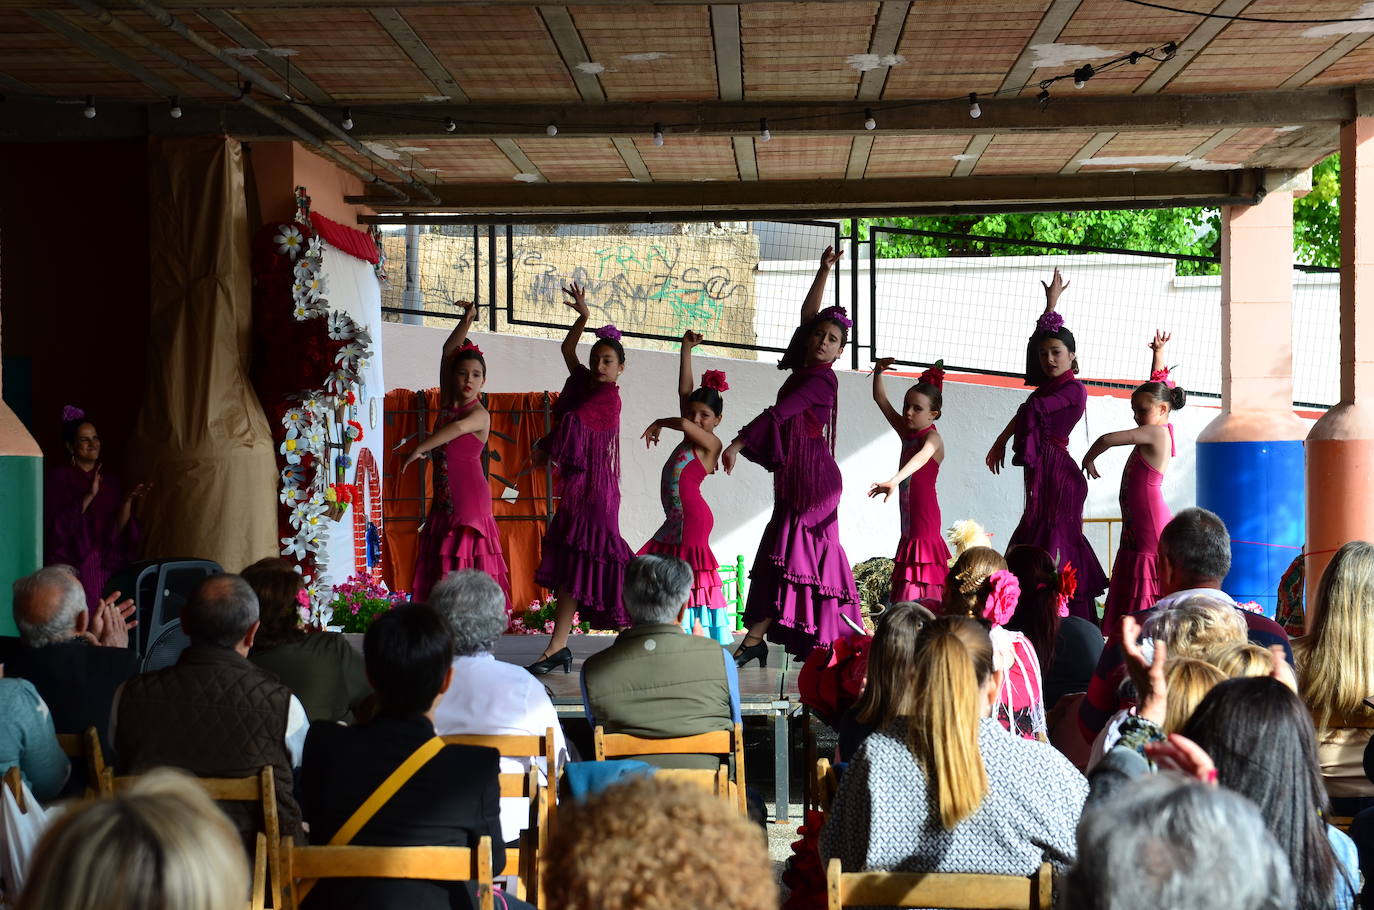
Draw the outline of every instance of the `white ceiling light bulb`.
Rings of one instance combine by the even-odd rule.
[[[170,99],[171,105],[169,115],[174,119],[181,119],[183,112],[179,102],[179,98],[174,96]]]
[[[546,128],[545,132],[550,137],[554,137],[558,135],[558,126],[553,123],[549,123]]]
[[[977,93],[969,93],[969,111],[970,117],[976,119],[981,117],[982,112],[977,97]]]
[[[877,126],[877,122],[871,108],[866,108],[865,113],[864,128],[869,131],[876,130]]]
[[[97,112],[93,96],[86,96],[86,103],[82,113],[86,119],[92,119],[97,116]]]
[[[354,122],[351,115],[351,109],[345,109],[344,116],[341,124],[343,129],[347,131],[352,130],[354,126]]]
[[[769,128],[767,118],[762,118],[760,121],[760,132],[759,137],[761,142],[767,142],[771,141],[771,132]]]
[[[664,137],[662,125],[656,122],[653,126],[652,139],[653,145],[657,147],[662,147],[664,144]]]

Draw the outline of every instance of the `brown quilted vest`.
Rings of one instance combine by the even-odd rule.
[[[115,741],[119,774],[141,774],[159,766],[174,766],[203,777],[254,777],[264,764],[273,766],[281,834],[300,838],[300,811],[294,798],[292,772],[285,739],[291,691],[231,649],[211,646],[193,646],[184,651],[175,666],[128,679],[118,700]],[[250,845],[261,824],[261,811],[251,803],[220,803]]]

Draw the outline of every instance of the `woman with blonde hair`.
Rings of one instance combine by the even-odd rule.
[[[1374,545],[1364,541],[1351,541],[1338,549],[1322,575],[1308,615],[1309,634],[1292,641],[1300,693],[1312,714],[1318,734],[1318,760],[1335,815],[1351,815],[1374,804],[1374,786],[1363,772],[1363,755],[1374,731],[1374,712],[1362,701],[1374,693]]]
[[[1039,659],[1034,646],[1025,634],[1003,628],[1014,616],[1021,597],[1019,578],[1009,570],[1006,560],[991,547],[979,546],[964,550],[952,564],[946,579],[941,610],[944,615],[969,617],[984,620],[990,625],[995,667],[1003,676],[998,693],[996,718],[1010,731],[1027,738],[1047,738],[1047,724]]]
[[[1275,664],[1273,652],[1260,645],[1246,641],[1237,643],[1233,642],[1213,648],[1207,652],[1206,659],[1224,673],[1229,678],[1245,678],[1273,676],[1293,691],[1298,692],[1297,681],[1289,664],[1285,660]]]
[[[1046,859],[1062,869],[1075,859],[1074,832],[1088,791],[1087,782],[1062,754],[1049,745],[1012,736],[991,716],[1004,673],[995,669],[992,642],[985,624],[967,617],[945,616],[924,624],[916,643],[909,716],[892,716],[865,740],[843,775],[830,817],[821,833],[822,859],[840,858],[845,871],[877,870],[1031,875]]]
[[[39,842],[16,910],[241,910],[249,898],[250,878],[244,851],[235,828],[196,782],[184,772],[164,768],[152,771],[116,797],[78,804],[60,816]]]

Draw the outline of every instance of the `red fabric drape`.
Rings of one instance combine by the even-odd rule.
[[[379,260],[379,252],[371,236],[367,234],[334,221],[312,210],[310,217],[312,226],[318,234],[334,248],[375,265]]]

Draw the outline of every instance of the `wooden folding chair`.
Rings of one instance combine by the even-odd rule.
[[[260,804],[263,826],[259,832],[266,840],[267,875],[273,907],[281,907],[280,896],[283,883],[280,847],[281,843],[273,769],[270,765],[262,768],[256,776],[241,778],[225,778],[193,777],[216,802],[255,802]],[[125,790],[138,780],[137,776],[114,776],[112,769],[104,768],[101,792],[111,794]]]
[[[266,904],[266,879],[267,853],[268,849],[266,835],[262,832],[257,832],[255,841],[254,861],[252,871],[252,883],[249,910],[265,910]]]
[[[735,789],[737,806],[742,814],[747,814],[746,781],[741,723],[734,723],[731,730],[713,731],[692,736],[663,739],[650,739],[622,733],[606,733],[599,724],[594,731],[595,760],[600,761],[649,755],[678,754],[711,754],[726,760],[733,756],[735,767]]]
[[[548,838],[548,809],[551,801],[548,789],[541,785],[538,771],[533,767],[522,773],[500,773],[500,795],[504,798],[525,798],[529,800],[529,815],[527,825],[520,835],[518,849],[506,846],[504,867],[496,875],[516,878],[514,896],[537,906],[542,859]]]
[[[731,791],[727,767],[723,763],[714,771],[703,769],[659,769],[654,775],[655,779],[687,782],[703,789],[733,805],[735,796]]]
[[[476,882],[480,910],[493,910],[492,842],[489,836],[482,836],[476,848],[443,846],[384,847],[360,846],[296,846],[289,837],[282,840],[280,849],[286,880],[283,892],[286,910],[297,910],[303,891],[302,885],[323,878],[368,878],[433,880],[449,882]]]
[[[106,767],[98,731],[93,725],[80,734],[57,734],[58,743],[65,755],[70,759],[81,759],[85,765],[87,773],[87,795],[100,795]]]
[[[824,813],[829,812],[839,785],[838,774],[828,758],[817,758],[814,764],[811,777],[811,793],[815,802],[815,808]]]
[[[22,774],[18,765],[9,767],[4,773],[3,778],[4,785],[9,787],[21,813],[27,814],[28,808],[24,794]]]
[[[559,770],[556,751],[556,743],[553,727],[547,727],[545,734],[539,736],[512,734],[452,734],[441,736],[445,743],[487,747],[496,749],[502,757],[528,759],[544,758],[547,770],[547,789],[553,794],[548,801],[547,828],[556,824],[556,799]]]
[[[844,873],[839,858],[831,858],[827,868],[828,910],[839,910],[844,907],[877,905],[903,908],[940,907],[955,910],[1050,910],[1052,903],[1053,870],[1048,862],[1042,863],[1037,872],[1029,876],[952,873],[870,872]]]

